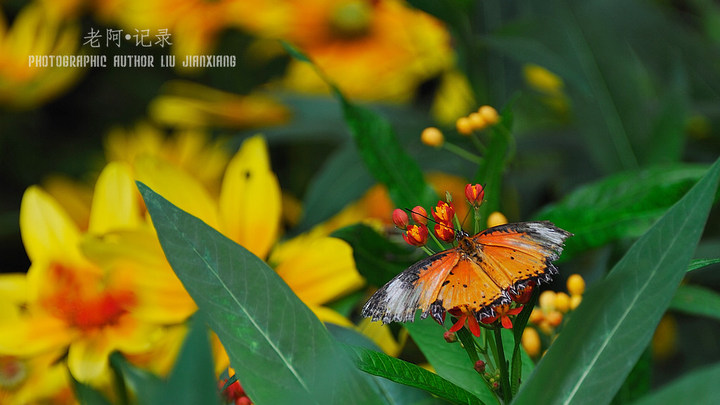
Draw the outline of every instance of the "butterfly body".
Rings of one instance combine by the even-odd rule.
[[[384,323],[413,321],[417,310],[422,310],[422,319],[430,315],[441,324],[446,311],[456,308],[472,311],[480,319],[494,315],[494,307],[511,302],[511,294],[515,294],[532,280],[539,283],[549,281],[557,271],[552,262],[558,258],[562,250],[564,240],[572,235],[547,221],[506,224],[487,229],[473,236],[461,231],[457,232],[457,246],[421,260],[399,274],[376,292],[362,309],[362,315]]]

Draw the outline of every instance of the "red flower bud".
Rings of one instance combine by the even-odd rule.
[[[409,244],[415,246],[424,246],[426,243],[429,235],[428,228],[424,225],[409,225],[406,232],[403,235],[404,240]]]
[[[465,195],[468,202],[475,206],[478,206],[482,204],[484,197],[484,189],[482,185],[478,184],[470,185],[472,184],[467,184],[465,188]]]
[[[409,223],[409,219],[407,213],[403,210],[398,208],[393,211],[392,216],[392,220],[396,227],[403,230],[407,229]]]
[[[414,221],[418,224],[421,224],[426,225],[428,220],[427,217],[427,211],[421,206],[415,206],[411,211],[411,216],[413,220]]]
[[[479,360],[475,363],[474,368],[477,372],[481,374],[484,373],[486,367],[486,363],[482,360]]]
[[[443,336],[446,342],[450,343],[454,343],[458,341],[458,339],[455,333],[454,332],[446,331]]]

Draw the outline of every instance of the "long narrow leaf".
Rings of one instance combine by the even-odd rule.
[[[688,374],[634,403],[633,405],[677,404],[687,403],[704,404],[715,404],[720,403],[720,384],[716,383],[720,380],[720,364],[716,364]]]
[[[655,327],[668,306],[675,290],[685,273],[706,221],[720,179],[720,160],[718,160],[700,181],[645,234],[637,241],[616,265],[607,278],[590,289],[559,336],[516,397],[516,403],[570,404],[575,403],[603,404],[610,401],[651,339]]]
[[[219,337],[245,390],[254,402],[260,404],[295,403],[337,403],[362,404],[379,402],[360,372],[353,367],[350,360],[311,311],[304,305],[276,273],[257,257],[197,219],[176,207],[143,184],[138,184],[167,258],[185,287],[198,305],[199,310]]]
[[[423,389],[433,394],[457,404],[483,404],[477,398],[465,390],[439,376],[416,365],[372,350],[357,346],[346,345],[346,351],[352,354],[356,366],[361,370],[374,375],[386,378],[395,382]]]
[[[690,285],[681,285],[677,290],[670,304],[671,309],[693,315],[709,317],[720,321],[720,295],[714,291],[703,287]]]

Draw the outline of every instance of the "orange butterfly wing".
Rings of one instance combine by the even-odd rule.
[[[436,319],[441,319],[445,310],[465,306],[480,314],[480,318],[494,315],[493,306],[510,302],[509,292],[514,292],[531,280],[542,282],[549,281],[557,271],[552,262],[558,258],[562,250],[564,240],[571,234],[545,221],[507,224],[487,229],[474,236],[459,236],[459,246],[439,253],[420,261],[401,273],[376,292],[363,308],[362,315],[384,323],[412,321],[416,310],[421,309],[423,318],[430,314]]]

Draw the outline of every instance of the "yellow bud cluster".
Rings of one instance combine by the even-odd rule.
[[[482,130],[499,122],[500,118],[496,109],[488,105],[484,105],[478,109],[478,111],[471,113],[467,116],[461,117],[456,121],[456,128],[459,133],[463,135],[470,135],[474,131]]]
[[[537,329],[552,339],[556,334],[557,328],[562,324],[565,314],[573,310],[580,304],[585,288],[585,282],[581,276],[577,274],[572,274],[567,281],[567,289],[568,293],[548,290],[542,292],[539,297],[538,307],[534,308],[529,318],[529,323],[536,326]],[[531,349],[535,353],[539,353],[539,349],[535,349],[534,343],[528,343],[526,346],[526,341],[531,342],[535,342],[535,338],[532,333],[538,334],[533,328],[533,332],[528,332],[528,338],[523,333],[523,345],[528,353],[532,356]]]

